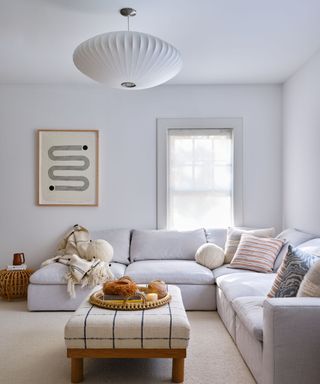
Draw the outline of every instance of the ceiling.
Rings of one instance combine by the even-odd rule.
[[[180,50],[184,63],[182,71],[169,83],[174,84],[226,84],[249,83],[280,83],[286,80],[320,48],[320,0],[121,0],[0,0],[0,48],[1,52],[0,75],[0,83],[53,83],[94,84],[73,66],[72,52],[79,43],[97,34],[126,29],[126,21],[118,12],[121,7],[130,6],[137,9],[137,16],[131,20],[131,29],[151,34],[170,42]]]

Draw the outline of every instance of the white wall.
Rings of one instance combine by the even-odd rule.
[[[284,148],[284,189],[283,193],[284,211],[284,227],[293,227],[313,233],[320,234],[320,206],[319,202],[320,192],[320,71],[320,51],[284,85],[284,132],[283,136]]]
[[[281,160],[282,91],[280,86],[164,86],[144,91],[127,92],[106,90],[100,87],[52,86],[31,86],[0,86],[1,192],[0,207],[1,217],[0,262],[2,267],[11,261],[13,251],[24,251],[29,265],[35,267],[43,260],[53,255],[58,240],[72,224],[79,223],[91,229],[115,228],[119,227],[152,228],[156,227],[156,117],[243,117],[244,124],[244,226],[274,226],[280,230],[282,217],[281,211],[282,181]],[[35,204],[36,188],[36,160],[35,131],[40,128],[73,129],[99,129],[101,154],[100,171],[100,204],[99,208],[83,207],[40,207]]]

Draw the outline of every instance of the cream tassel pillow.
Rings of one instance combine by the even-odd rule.
[[[223,249],[216,245],[212,243],[207,243],[202,245],[198,248],[198,249],[195,255],[195,258],[196,262],[212,270],[220,266],[224,263],[224,253]]]
[[[307,273],[304,277],[300,285],[297,295],[297,297],[320,297],[320,261],[317,261],[317,262],[313,264]]]

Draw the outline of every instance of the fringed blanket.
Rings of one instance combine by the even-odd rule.
[[[99,255],[94,255],[92,250],[101,249],[101,244],[103,244],[103,255],[105,260],[111,261],[113,255],[113,251],[110,244],[103,240],[96,240],[100,242],[98,247],[93,246],[95,242],[91,242],[89,238],[89,233],[87,229],[78,225],[75,225],[73,231],[68,233],[59,244],[56,257],[49,259],[42,263],[43,266],[56,262],[66,265],[69,267],[65,277],[67,281],[67,290],[71,297],[75,297],[75,284],[81,284],[82,287],[87,286],[93,287],[106,281],[114,278],[113,274],[108,263],[98,259]]]

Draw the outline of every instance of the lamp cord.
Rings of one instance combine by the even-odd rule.
[[[130,20],[129,22],[130,17],[128,14],[127,19],[127,23],[128,33],[130,31],[129,26],[130,28]]]

